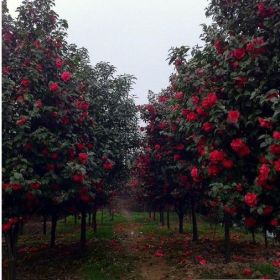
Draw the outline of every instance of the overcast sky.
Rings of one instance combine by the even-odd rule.
[[[102,61],[110,62],[117,68],[119,74],[126,73],[134,75],[137,79],[133,92],[137,96],[136,103],[141,104],[146,103],[148,90],[158,92],[168,85],[169,77],[173,70],[166,60],[168,55],[168,50],[172,47],[184,45],[193,46],[202,43],[199,38],[202,29],[200,24],[211,22],[204,15],[208,0],[85,0],[56,0],[55,10],[61,18],[66,19],[69,25],[68,34],[68,41],[88,49],[92,64]],[[12,15],[21,2],[20,0],[8,0],[8,6]]]

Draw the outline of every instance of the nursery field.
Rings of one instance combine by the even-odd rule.
[[[57,228],[57,243],[55,249],[50,249],[48,244],[50,237],[48,231],[46,236],[42,235],[42,222],[30,222],[25,225],[23,233],[19,238],[18,251],[18,279],[35,280],[51,279],[55,280],[62,279],[108,280],[127,279],[141,280],[180,279],[264,279],[264,277],[277,279],[280,271],[276,261],[280,253],[280,246],[269,240],[269,247],[265,249],[262,234],[256,234],[257,245],[251,243],[251,234],[237,229],[232,230],[232,262],[228,264],[223,264],[223,229],[221,225],[210,224],[200,218],[198,222],[200,238],[199,242],[192,242],[191,231],[189,224],[185,224],[185,234],[179,234],[177,217],[175,213],[170,213],[170,229],[159,225],[158,217],[154,220],[150,218],[148,213],[140,212],[129,212],[124,210],[112,216],[105,210],[102,219],[100,211],[97,215],[98,229],[95,234],[89,226],[88,231],[88,238],[86,250],[81,251],[79,242],[80,220],[78,219],[76,224],[73,216],[59,220]]]

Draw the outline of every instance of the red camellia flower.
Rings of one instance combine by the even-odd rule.
[[[196,181],[199,177],[199,171],[197,167],[193,167],[191,170],[191,175],[194,181]]]
[[[16,125],[19,126],[21,126],[25,124],[28,120],[29,119],[25,116],[20,117],[16,122]]]
[[[236,214],[237,210],[236,206],[229,207],[226,205],[224,205],[224,211],[233,216],[234,215]]]
[[[11,227],[11,225],[9,222],[2,225],[2,231],[5,233],[9,231],[10,231]]]
[[[260,55],[265,52],[265,48],[263,47],[265,43],[263,37],[258,37],[256,38],[255,38],[250,42],[246,45],[246,50],[254,55],[255,57]]]
[[[256,220],[252,217],[246,217],[244,221],[245,226],[249,228],[255,227],[256,225]]]
[[[210,155],[210,159],[211,163],[215,163],[214,164],[216,163],[221,162],[224,160],[225,156],[224,152],[222,151],[215,150],[211,152]]]
[[[63,125],[68,125],[70,122],[70,120],[68,116],[63,116],[61,119],[62,126]]]
[[[258,175],[259,182],[262,185],[266,182],[269,176],[271,170],[270,169],[269,165],[265,163],[264,163],[260,166],[259,171],[259,177]]]
[[[222,165],[226,168],[224,169],[232,169],[234,166],[234,162],[232,160],[228,159],[224,159],[222,163],[224,164]]]
[[[273,9],[271,7],[267,8],[265,6],[264,2],[260,2],[258,5],[258,10],[259,16],[263,18],[272,16],[274,13]]]
[[[174,158],[174,161],[179,161],[181,159],[181,155],[179,154],[175,154],[173,158]]]
[[[238,60],[242,60],[246,54],[246,53],[245,49],[241,48],[238,48],[236,49],[231,52],[231,54],[234,58]]]
[[[160,149],[160,145],[158,144],[155,145],[155,150],[159,150]]]
[[[61,79],[65,82],[67,82],[71,79],[72,75],[70,72],[66,71],[61,74]]]
[[[244,196],[244,200],[246,204],[250,207],[255,207],[257,204],[257,195],[254,193],[248,193]]]
[[[105,170],[109,170],[108,171],[113,169],[113,165],[111,161],[107,160],[106,160],[104,164],[103,162],[103,167]]]
[[[182,92],[178,92],[175,94],[175,98],[178,100],[183,100],[184,96],[184,93]]]
[[[241,184],[239,182],[236,186],[236,191],[238,192],[242,192],[243,190],[243,188]]]
[[[88,157],[89,157],[87,153],[79,153],[78,157],[79,155],[79,159],[82,164],[86,164],[88,161]]]
[[[195,95],[191,97],[191,99],[194,105],[198,105],[199,101],[199,97]]]
[[[59,156],[58,153],[59,152],[53,152],[50,154],[50,158],[53,160],[57,160]]]
[[[218,54],[223,54],[224,50],[223,49],[222,44],[220,40],[216,40],[214,43],[214,46]]]
[[[218,175],[220,172],[221,171],[219,167],[215,165],[210,165],[208,168],[208,174],[210,177],[214,177]]]
[[[264,128],[271,129],[273,125],[272,121],[271,120],[267,120],[263,118],[259,117],[258,120],[261,127]]]
[[[8,31],[4,33],[3,36],[3,40],[7,43],[11,43],[13,38],[13,35],[11,31]]]
[[[22,86],[27,88],[28,86],[29,88],[30,82],[28,79],[24,78],[23,80],[22,78],[21,84]]]
[[[244,157],[250,154],[250,150],[248,146],[244,143],[242,139],[233,139],[231,143],[231,147],[240,157]]]
[[[76,183],[82,183],[84,180],[84,175],[82,174],[76,174],[72,176],[72,180]]]
[[[17,183],[12,183],[14,184],[10,184],[11,189],[14,191],[18,191],[22,189],[22,188],[21,184]]]
[[[239,120],[240,116],[240,112],[236,110],[231,110],[233,111],[228,111],[228,114],[227,119],[229,123],[237,123]]]
[[[243,273],[244,276],[251,276],[253,274],[253,270],[250,268],[244,268]]]
[[[275,268],[276,267],[280,268],[280,259],[273,261],[272,264]]]
[[[63,64],[63,63],[61,58],[56,58],[55,63],[55,64],[57,68],[61,68]]]
[[[200,265],[204,266],[208,263],[207,262],[202,256],[196,256],[195,258],[199,263]]]
[[[85,149],[85,144],[81,143],[77,143],[76,145],[79,151],[80,150],[81,151]]]
[[[206,109],[210,109],[211,108],[216,104],[218,99],[216,94],[214,93],[208,93],[207,97],[202,100],[202,107]]]
[[[275,161],[274,160],[273,166],[274,164],[274,168],[276,172],[280,172],[280,159],[279,159]]]
[[[278,225],[278,220],[277,219],[273,219],[270,221],[270,225],[274,227],[277,227]]]
[[[280,131],[274,131],[273,134],[273,138],[276,140],[280,140]]]
[[[263,215],[270,215],[272,213],[273,207],[269,205],[268,205],[264,207],[263,210]]]
[[[32,184],[31,182],[31,188],[35,190],[39,190],[41,187],[41,183],[37,182],[33,182]]]
[[[179,144],[176,146],[176,150],[177,150],[181,151],[185,149],[185,146],[183,144]]]
[[[39,109],[41,109],[43,106],[43,104],[41,100],[40,99],[35,102],[35,107]]]
[[[276,155],[280,155],[280,144],[273,144],[269,146],[269,152],[272,154]]]
[[[159,257],[163,257],[165,255],[163,251],[164,250],[159,249],[155,251],[157,252],[154,253],[154,256]]]
[[[212,131],[213,129],[213,124],[209,122],[205,122],[202,127],[202,130],[208,133]]]
[[[197,118],[197,114],[193,112],[189,112],[187,115],[186,120],[190,122],[192,122],[196,120]]]
[[[235,82],[236,86],[240,88],[244,88],[247,82],[247,78],[245,77],[240,76],[235,78]]]
[[[52,82],[49,84],[49,88],[51,92],[55,92],[56,91],[60,88],[59,87],[58,83]]]

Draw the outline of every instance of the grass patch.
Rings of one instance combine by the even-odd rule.
[[[261,263],[253,265],[254,270],[258,271],[263,275],[270,275],[270,276],[274,274],[275,269],[274,268],[271,264],[267,263]]]

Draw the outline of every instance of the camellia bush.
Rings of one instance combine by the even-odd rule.
[[[157,119],[163,120],[167,131],[162,131],[159,135],[167,135],[172,138],[172,143],[167,149],[178,162],[177,167],[183,163],[184,167],[172,173],[172,190],[176,186],[176,176],[187,190],[183,205],[189,202],[199,205],[209,212],[223,213],[220,217],[225,227],[225,253],[226,261],[230,261],[230,228],[233,223],[248,228],[254,234],[255,230],[261,229],[267,242],[266,231],[272,232],[277,228],[279,220],[279,128],[280,107],[279,102],[279,27],[279,4],[275,1],[213,1],[209,4],[206,14],[212,17],[213,23],[209,26],[204,25],[201,37],[204,41],[204,47],[193,48],[189,57],[190,47],[172,48],[169,56],[170,64],[174,64],[176,71],[171,77],[170,95],[166,99],[163,95],[160,100],[165,102],[165,114],[163,118],[152,112]],[[156,144],[158,136],[151,134],[149,124],[147,138],[155,142],[150,146],[149,157],[154,155],[152,146]],[[171,161],[161,161],[161,170],[168,167]],[[148,111],[154,110],[153,103],[146,106]],[[175,152],[172,146],[182,148]],[[155,149],[161,151],[160,142]],[[168,142],[162,138],[165,147]]]
[[[194,49],[190,60],[186,59],[186,48],[174,49],[171,54],[170,61],[174,62],[177,72],[172,78],[172,84],[176,92],[184,92],[184,97],[178,102],[175,97],[173,102],[179,106],[174,116],[181,116],[184,120],[181,125],[181,129],[185,132],[185,136],[190,137],[195,145],[196,159],[190,172],[194,182],[202,180],[208,184],[209,195],[213,198],[212,207],[221,207],[224,213],[226,248],[226,259],[229,260],[229,227],[233,221],[241,223],[251,229],[261,227],[266,235],[267,230],[273,231],[278,225],[279,217],[279,191],[277,187],[279,180],[278,162],[279,158],[277,137],[279,130],[279,62],[279,30],[275,27],[279,21],[279,5],[274,1],[261,2],[257,1],[212,1],[208,7],[207,14],[213,18],[214,22],[211,26],[204,26],[204,32],[202,36],[206,46],[202,49]],[[195,146],[189,146],[190,150]]]
[[[86,245],[86,214],[96,213],[97,207],[105,205],[114,190],[119,187],[117,182],[125,182],[127,175],[127,163],[130,153],[138,142],[136,107],[129,93],[133,82],[133,77],[129,75],[115,76],[115,68],[106,63],[99,63],[94,68],[90,66],[87,50],[68,43],[66,39],[67,22],[58,18],[58,16],[52,9],[54,1],[34,0],[36,1],[24,1],[17,11],[18,15],[16,19],[10,17],[4,0],[3,5],[3,123],[3,230],[8,250],[10,279],[15,279],[16,242],[20,226],[33,215],[44,216],[44,223],[50,215],[52,224],[50,246],[54,247],[57,221],[59,217],[74,214],[81,214],[81,247]]]

